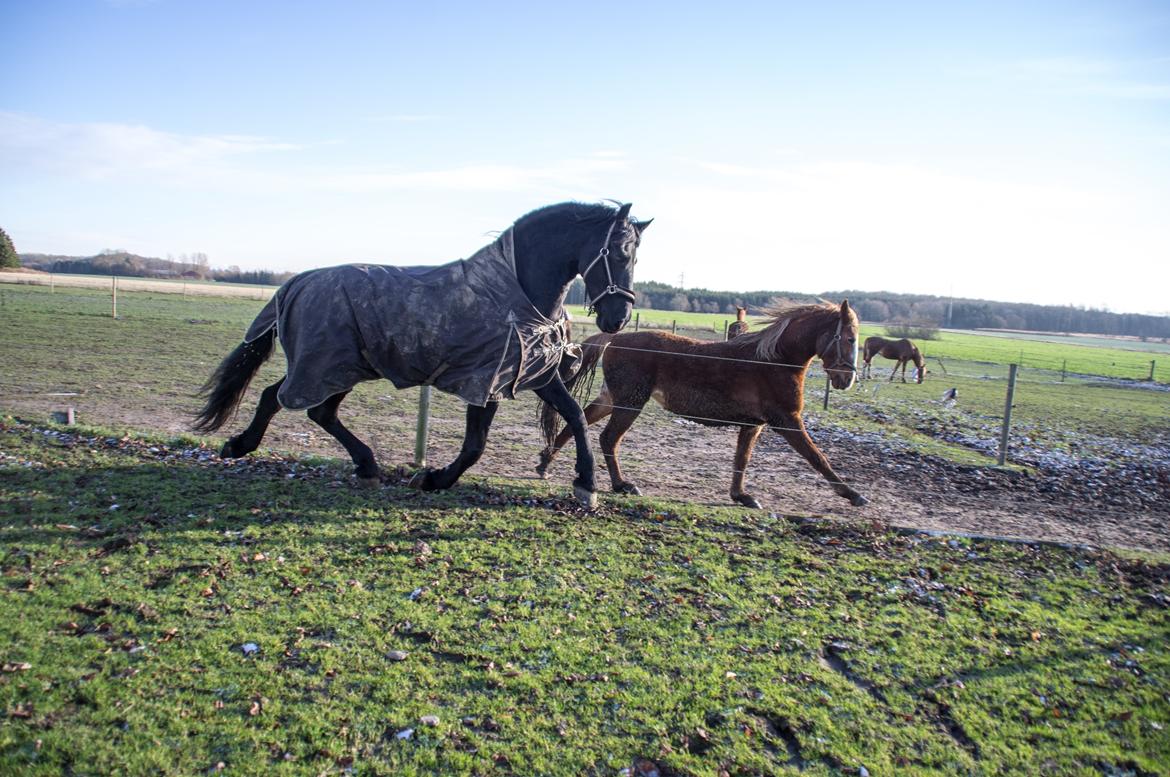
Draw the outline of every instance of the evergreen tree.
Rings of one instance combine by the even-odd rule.
[[[21,261],[9,236],[3,229],[0,229],[0,268],[13,268],[21,266]]]

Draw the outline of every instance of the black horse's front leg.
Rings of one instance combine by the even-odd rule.
[[[582,505],[591,510],[596,509],[597,505],[596,489],[594,475],[595,461],[587,439],[585,415],[560,378],[556,376],[552,381],[534,392],[544,401],[553,407],[566,422],[573,433],[576,451],[576,462],[575,467],[577,475],[573,482],[575,495]]]
[[[489,430],[498,408],[498,402],[490,401],[484,406],[467,405],[465,437],[460,453],[452,463],[441,469],[423,469],[412,478],[411,484],[426,491],[447,489],[453,485],[465,471],[477,462],[485,449]]]

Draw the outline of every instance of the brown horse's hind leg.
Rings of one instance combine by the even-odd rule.
[[[374,487],[380,485],[379,473],[372,450],[348,430],[338,419],[336,410],[349,391],[334,395],[319,405],[308,410],[307,413],[310,418],[339,441],[350,455],[355,465],[355,474],[361,486]]]
[[[765,424],[753,427],[741,427],[738,437],[730,495],[733,501],[758,510],[762,506],[756,498],[743,490],[746,470],[750,462],[755,445],[761,433],[765,428]]]
[[[868,500],[840,479],[832,469],[827,459],[807,434],[802,420],[798,414],[784,415],[772,421],[772,425],[780,432],[794,450],[804,457],[809,464],[826,479],[837,494],[849,500],[855,506],[863,506]]]
[[[572,428],[567,425],[558,433],[553,443],[542,451],[536,470],[539,477],[547,479],[549,467],[559,451],[573,436]],[[584,408],[586,426],[590,426],[609,415],[612,411],[611,405],[604,392]]]
[[[615,408],[609,421],[600,436],[600,444],[611,479],[612,488],[615,493],[639,495],[641,491],[634,483],[624,480],[621,474],[618,456],[621,441],[625,434],[641,412],[641,407],[633,408]]]
[[[283,376],[280,380],[264,389],[261,395],[253,420],[245,431],[229,439],[224,445],[220,454],[222,458],[234,458],[243,456],[257,449],[273,416],[281,409],[277,397],[278,391],[285,379]]]

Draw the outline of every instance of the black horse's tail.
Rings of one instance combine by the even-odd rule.
[[[205,433],[214,432],[223,426],[234,414],[256,372],[274,351],[276,332],[275,327],[249,342],[243,342],[225,358],[200,390],[200,395],[207,397],[205,405],[195,417],[192,430]]]
[[[596,375],[596,371],[606,347],[615,335],[601,333],[588,338],[582,344],[582,354],[579,366],[573,374],[566,376],[562,374],[562,381],[580,405],[585,405],[584,401],[592,391]],[[555,440],[562,419],[557,411],[546,402],[542,404],[539,418],[541,430],[547,446],[551,446]]]

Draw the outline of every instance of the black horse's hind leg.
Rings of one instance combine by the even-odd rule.
[[[573,430],[567,424],[557,435],[553,443],[547,447],[541,452],[536,470],[538,475],[546,479],[550,465],[560,450],[573,436]],[[607,396],[603,393],[583,409],[586,427],[591,426],[613,413],[612,403],[603,397]]]
[[[478,461],[484,451],[490,427],[498,408],[498,402],[490,401],[483,407],[468,405],[466,415],[465,437],[460,453],[452,463],[440,470],[426,469],[422,470],[412,479],[411,484],[425,491],[441,490],[451,487],[464,472]]]
[[[355,465],[355,474],[360,484],[364,486],[372,487],[380,484],[378,469],[372,450],[348,430],[338,419],[337,410],[341,402],[349,392],[342,392],[332,396],[324,402],[306,411],[310,418],[339,441],[350,455]]]
[[[566,422],[574,439],[576,451],[576,460],[575,467],[577,475],[573,482],[576,497],[587,509],[594,510],[597,505],[596,489],[594,473],[595,463],[589,444],[586,431],[587,425],[585,414],[569,392],[561,379],[557,377],[540,389],[535,392],[541,399],[551,405]]]
[[[281,409],[276,396],[285,379],[283,376],[280,380],[264,389],[262,393],[252,422],[243,432],[229,439],[223,447],[220,454],[222,458],[233,458],[243,456],[257,449],[273,416]]]

